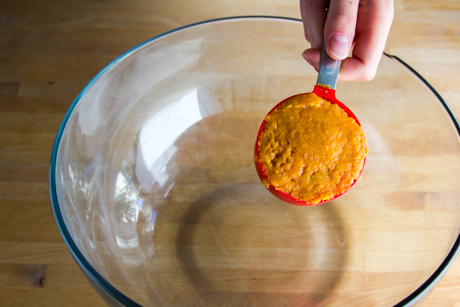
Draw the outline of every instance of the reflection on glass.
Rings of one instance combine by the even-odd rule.
[[[165,171],[165,167],[178,148],[173,146],[175,140],[185,131],[191,126],[202,118],[200,111],[197,93],[195,89],[178,101],[169,106],[153,116],[143,127],[140,133],[137,152],[136,177],[140,184],[142,191],[146,193],[150,192],[154,183],[157,182],[162,188],[168,179],[168,175]]]

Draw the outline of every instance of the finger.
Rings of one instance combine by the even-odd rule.
[[[314,49],[310,48],[312,49],[308,49],[303,52],[302,55],[307,62],[318,72],[319,72],[320,62],[321,53],[321,49],[318,48]]]
[[[331,0],[326,21],[324,28],[324,37],[326,50],[330,57],[336,60],[341,60],[346,58],[350,51],[355,34],[358,12],[359,0]]]
[[[339,77],[340,80],[351,80],[368,81],[373,79],[376,73],[379,61],[380,61],[391,26],[394,14],[393,2],[391,0],[377,1],[362,0],[358,11],[357,30],[355,37],[355,45],[352,52],[352,57],[345,59],[342,63],[342,68]]]
[[[310,42],[312,48],[321,48],[323,42],[323,38],[324,26],[326,18],[326,9],[328,5],[329,0],[300,0],[300,8],[304,29],[306,41]]]

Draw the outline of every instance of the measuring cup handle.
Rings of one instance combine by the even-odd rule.
[[[325,49],[325,45],[323,41],[323,44],[321,58],[319,72],[317,80],[317,85],[329,86],[331,89],[335,89],[337,81],[337,79],[341,64],[342,60],[335,60],[330,57],[327,53]]]

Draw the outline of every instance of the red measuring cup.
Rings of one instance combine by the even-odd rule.
[[[360,122],[350,109],[336,98],[335,91],[338,73],[340,68],[341,62],[333,59],[328,56],[323,45],[320,67],[317,82],[313,89],[313,93],[320,97],[326,99],[332,103],[337,105],[344,110],[349,117],[353,118],[358,125],[361,126]],[[276,197],[290,204],[301,206],[309,206],[318,205],[332,200],[342,195],[346,192],[358,181],[364,167],[366,158],[365,157],[358,177],[354,180],[347,190],[339,194],[335,195],[330,200],[323,200],[315,204],[310,203],[302,200],[296,199],[280,190],[276,189],[273,185],[269,185],[268,190]],[[262,181],[269,182],[268,177],[260,160],[256,158],[255,163],[256,170],[259,176]],[[266,116],[258,132],[254,150],[255,157],[259,157],[259,138],[266,122]],[[268,116],[285,102],[298,95],[294,95],[277,104],[267,115]]]

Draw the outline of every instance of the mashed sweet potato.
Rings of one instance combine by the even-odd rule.
[[[254,158],[261,162],[267,179],[263,184],[268,188],[271,184],[276,190],[281,191],[294,198],[313,204],[328,200],[347,191],[360,175],[367,152],[367,141],[361,126],[357,124],[353,118],[349,117],[343,109],[327,100],[317,96],[313,93],[296,95],[287,100],[267,116],[258,140],[258,155]]]

